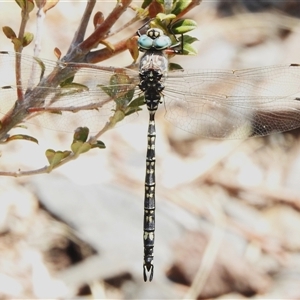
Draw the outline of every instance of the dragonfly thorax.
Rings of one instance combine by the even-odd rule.
[[[157,109],[158,104],[161,98],[161,92],[163,91],[164,87],[164,86],[161,81],[163,74],[158,70],[150,69],[140,72],[140,82],[139,87],[145,94],[145,100],[148,110],[152,111]]]
[[[163,83],[165,79],[167,73],[168,67],[168,61],[166,57],[162,51],[152,50],[148,50],[142,57],[140,61],[139,72],[140,81],[139,88],[144,92],[145,96],[145,101],[147,105],[148,110],[152,111],[156,110],[161,98],[161,92],[163,91],[164,87]]]

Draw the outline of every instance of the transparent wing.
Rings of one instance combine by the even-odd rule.
[[[284,65],[233,71],[215,71],[211,70],[197,71],[171,71],[165,83],[164,97],[166,112],[165,118],[176,126],[191,133],[204,137],[215,138],[244,138],[250,136],[260,136],[267,135],[273,132],[281,132],[300,127],[300,65]]]
[[[43,60],[39,61],[32,57],[24,55],[20,56],[22,61],[21,70],[22,85],[15,86],[15,53],[0,52],[0,80],[2,87],[0,90],[0,116],[4,117],[15,104],[17,99],[17,90],[19,86],[25,95],[24,100],[26,108],[32,112],[26,120],[27,123],[34,124],[47,128],[62,131],[72,131],[79,126],[85,126],[89,127],[91,132],[98,132],[114,113],[118,109],[126,109],[131,100],[139,96],[140,92],[136,87],[138,80],[138,74],[135,70],[106,68],[90,64],[83,67],[78,68],[78,64],[69,63],[67,68],[77,70],[75,77],[71,80],[64,82],[62,86],[54,86],[51,77],[58,72],[64,72],[64,66],[60,65],[53,61]]]

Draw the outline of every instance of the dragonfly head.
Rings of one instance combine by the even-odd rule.
[[[154,40],[155,39],[159,37],[164,35],[163,31],[161,29],[155,28],[151,28],[147,30],[146,35],[149,37]]]
[[[141,35],[138,39],[138,43],[140,51],[155,50],[164,50],[168,48],[172,45],[172,42],[170,38],[164,34],[162,30],[157,28],[150,28],[147,32],[146,34]]]

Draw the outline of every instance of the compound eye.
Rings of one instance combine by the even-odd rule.
[[[150,36],[143,34],[145,35],[141,35],[138,39],[138,44],[140,48],[146,50],[150,49],[153,45],[153,39],[149,37]]]
[[[163,35],[163,31],[160,29],[156,28],[152,28],[147,31],[147,36],[151,37],[149,38],[155,39]]]
[[[158,50],[163,50],[168,48],[172,45],[172,41],[171,40],[168,36],[164,35],[161,36],[157,38],[153,41],[153,47]]]

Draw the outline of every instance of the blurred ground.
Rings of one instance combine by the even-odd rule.
[[[1,299],[26,298],[70,298],[91,295],[96,299],[234,299],[252,298],[261,299],[300,299],[300,213],[300,155],[299,131],[245,140],[221,141],[201,139],[174,127],[164,119],[163,107],[157,117],[157,212],[154,279],[152,283],[144,283],[142,277],[142,236],[144,163],[146,147],[147,112],[141,112],[136,119],[105,134],[102,138],[108,148],[93,151],[49,174],[33,177],[14,178],[2,177],[0,184],[0,295]],[[264,66],[285,63],[300,63],[300,21],[290,15],[279,12],[280,7],[265,7],[252,14],[240,1],[233,5],[225,1],[205,1],[188,16],[197,20],[199,27],[193,33],[198,39],[198,57],[177,57],[173,60],[186,68],[235,69]],[[1,171],[31,170],[45,165],[44,150],[49,147],[62,150],[68,147],[73,137],[59,132],[38,129],[39,145],[18,141],[1,146]],[[53,59],[53,48],[58,46],[64,54],[68,47],[85,3],[63,1],[47,14],[41,57]],[[17,30],[19,13],[14,2],[0,2],[0,26],[9,25]],[[131,62],[130,55],[126,53],[104,64],[125,65]],[[109,12],[112,2],[97,1],[98,10]],[[1,50],[12,50],[11,44],[1,35]],[[28,31],[35,31],[33,14]],[[122,26],[127,20],[125,15],[118,25]],[[134,15],[129,10],[126,16]]]

